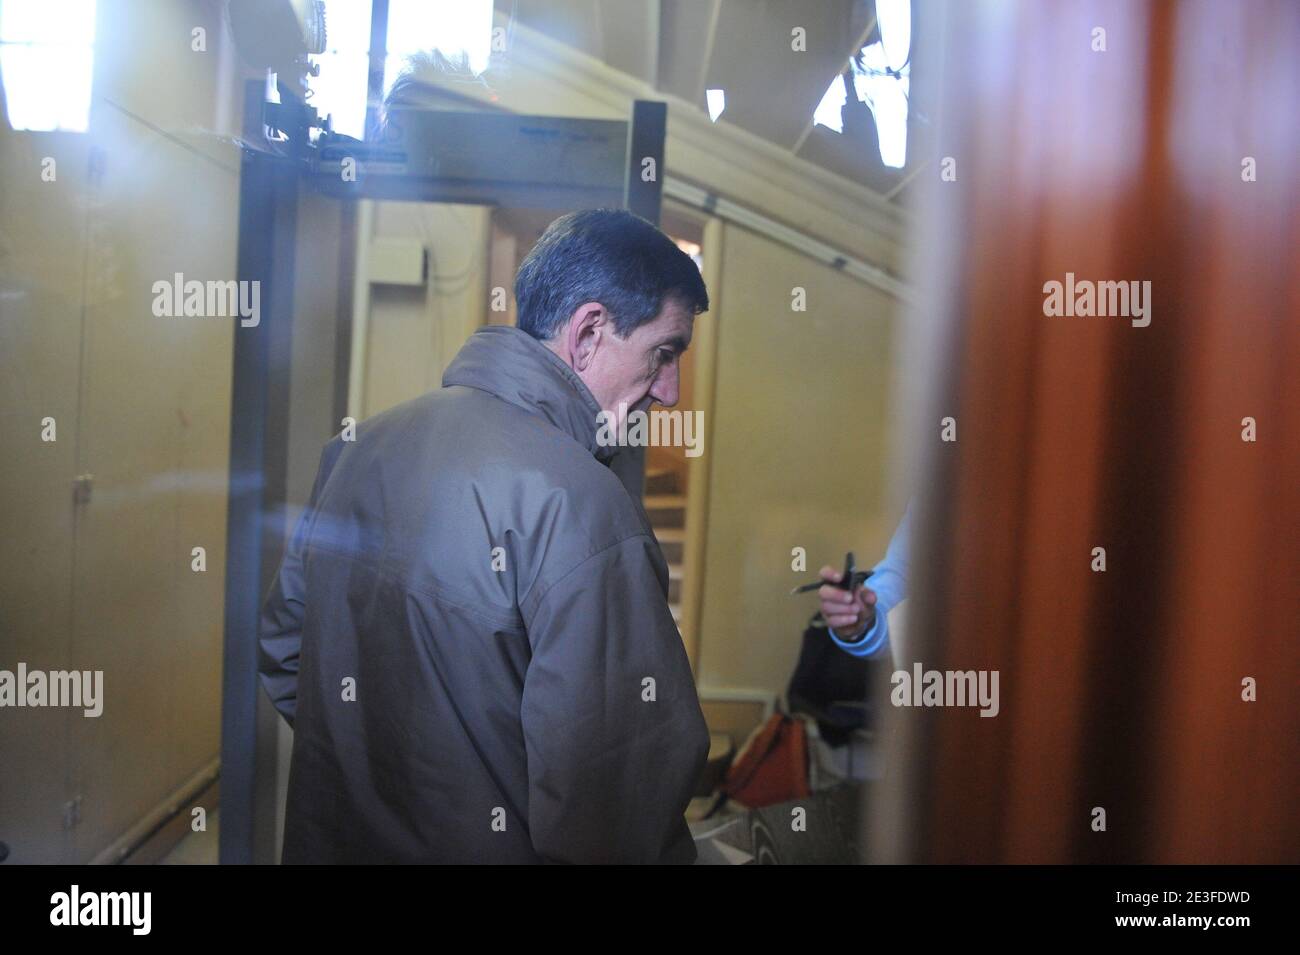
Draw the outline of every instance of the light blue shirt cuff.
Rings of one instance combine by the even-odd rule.
[[[860,639],[851,642],[843,641],[828,625],[827,632],[834,643],[851,655],[858,657],[869,657],[878,654],[888,646],[888,633],[887,610],[877,604],[875,608],[875,619],[873,624]]]

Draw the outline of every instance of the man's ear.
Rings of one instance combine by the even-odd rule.
[[[581,372],[586,370],[591,366],[597,351],[611,328],[608,313],[600,303],[589,302],[577,307],[567,325],[567,349],[572,359],[574,370]]]

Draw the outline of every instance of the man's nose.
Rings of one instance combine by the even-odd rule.
[[[651,396],[657,404],[666,407],[673,407],[679,399],[679,366],[677,361],[674,361],[660,370],[650,391]]]

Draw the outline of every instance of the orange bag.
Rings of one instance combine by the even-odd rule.
[[[721,789],[727,796],[752,809],[811,795],[808,783],[808,748],[805,728],[802,721],[779,712],[774,714],[751,735],[729,770]]]

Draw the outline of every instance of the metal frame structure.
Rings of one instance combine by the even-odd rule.
[[[406,110],[395,114],[407,130],[399,142],[369,144],[326,136],[317,147],[295,142],[287,149],[245,147],[241,169],[237,279],[261,282],[262,320],[258,328],[236,329],[233,362],[222,701],[220,859],[221,863],[273,863],[278,717],[261,688],[257,670],[259,610],[283,551],[289,458],[289,388],[293,337],[295,250],[299,189],[306,187],[349,204],[358,199],[539,206],[562,209],[622,206],[658,225],[661,210],[666,103],[636,101],[629,122],[503,114]],[[245,133],[247,141],[263,143],[263,84],[250,83],[246,91]],[[340,304],[335,410],[340,406],[337,381],[346,382],[347,340],[351,324],[350,301]],[[632,491],[639,491],[644,458],[636,456],[621,476]],[[354,153],[361,173],[352,180],[341,175],[342,161]],[[646,157],[653,158],[653,176],[646,175]]]

